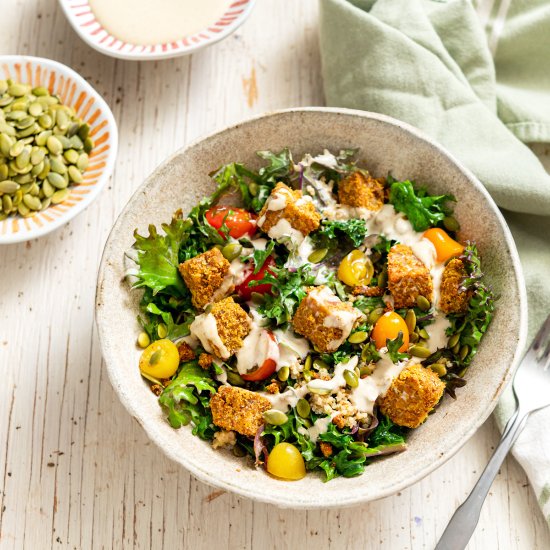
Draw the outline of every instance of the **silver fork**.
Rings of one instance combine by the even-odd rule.
[[[483,503],[492,484],[506,456],[523,429],[530,414],[535,411],[550,405],[550,315],[543,324],[533,342],[524,356],[514,377],[513,388],[518,408],[508,422],[503,432],[501,440],[484,471],[469,496],[453,515],[437,545],[435,550],[463,550],[468,543],[477,525]]]

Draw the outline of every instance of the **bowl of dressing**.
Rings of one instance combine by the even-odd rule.
[[[113,57],[130,60],[155,60],[187,55],[221,40],[236,30],[245,20],[252,10],[255,0],[58,0],[71,25],[80,37],[93,48],[102,53]]]

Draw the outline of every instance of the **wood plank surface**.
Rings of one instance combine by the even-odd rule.
[[[193,139],[253,115],[279,108],[323,104],[317,29],[317,0],[259,0],[250,19],[233,35],[217,45],[188,57],[158,62],[126,62],[105,57],[87,47],[72,30],[55,0],[0,0],[0,54],[17,53],[53,58],[74,68],[90,81],[111,105],[120,129],[120,150],[115,175],[99,199],[67,226],[40,240],[0,248],[0,549],[83,548],[295,549],[334,548],[431,549],[456,506],[467,495],[499,438],[491,419],[454,458],[433,474],[397,495],[356,508],[315,512],[283,510],[217,491],[200,483],[162,455],[120,405],[103,368],[93,317],[96,273],[104,243],[114,220],[138,185],[166,156]],[[507,460],[491,491],[469,549],[550,549],[550,536],[523,471],[512,458]]]

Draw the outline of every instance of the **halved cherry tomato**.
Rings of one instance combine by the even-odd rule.
[[[431,228],[423,233],[424,238],[430,240],[436,249],[437,259],[440,262],[444,262],[453,257],[461,254],[465,247],[453,239],[442,229],[438,228]]]
[[[304,460],[298,448],[291,444],[282,442],[274,446],[268,457],[267,464],[267,471],[272,475],[285,480],[299,480],[306,476],[306,470]]]
[[[392,340],[398,337],[399,332],[403,332],[403,345],[399,348],[398,352],[404,352],[408,349],[409,341],[409,332],[406,324],[403,318],[393,311],[386,313],[379,318],[372,331],[371,336],[375,343],[377,349],[387,346],[387,339]]]
[[[252,237],[256,231],[256,215],[240,208],[223,206],[214,206],[207,211],[205,215],[207,221],[212,227],[216,228],[222,237],[226,237],[221,230],[224,223],[229,230],[229,235],[236,239],[246,236]]]
[[[255,267],[251,266],[246,277],[240,284],[236,286],[236,291],[240,296],[246,300],[250,300],[252,293],[266,294],[271,293],[272,285],[270,284],[263,284],[255,286],[248,286],[251,281],[258,281],[264,278],[266,273],[274,274],[270,268],[275,265],[275,259],[270,255],[265,261],[262,267],[257,274],[253,273]]]
[[[277,362],[279,358],[279,350],[275,335],[270,331],[264,329],[261,333],[261,338],[266,338],[263,343],[265,345],[258,345],[256,351],[260,353],[261,357],[257,357],[262,363],[259,367],[247,374],[241,374],[242,378],[247,381],[258,381],[266,379],[274,373],[276,369]]]

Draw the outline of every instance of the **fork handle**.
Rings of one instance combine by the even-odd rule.
[[[485,469],[468,497],[460,507],[454,513],[438,543],[435,550],[461,550],[465,549],[477,525],[483,503],[494,480],[505,458],[524,427],[529,413],[518,408],[505,427],[500,442]]]

